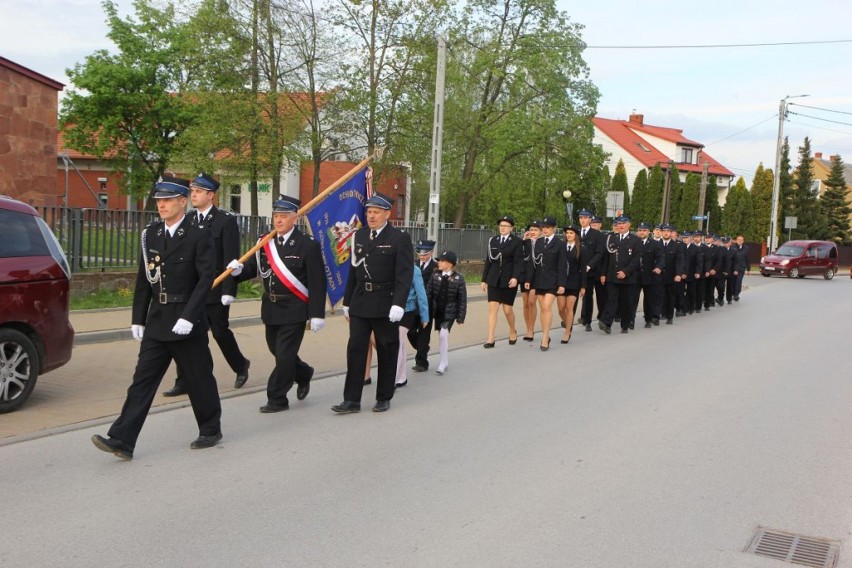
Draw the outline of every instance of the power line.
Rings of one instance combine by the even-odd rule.
[[[800,122],[798,121],[788,120],[790,123],[825,131],[841,134],[852,136],[852,132],[836,130],[818,126],[807,123]]]
[[[823,40],[811,41],[789,42],[746,43],[742,44],[706,44],[684,45],[590,45],[584,46],[588,49],[697,49],[720,48],[747,47],[784,46],[797,45],[814,45],[823,44],[852,43],[852,39],[845,39],[841,40]]]
[[[829,109],[805,105],[794,103],[789,103],[789,106],[799,106],[803,108],[807,108],[811,109],[834,113],[848,115],[852,116],[852,112],[848,112]]]
[[[800,113],[797,113],[793,111],[788,111],[789,114],[791,114],[803,117],[830,123],[843,125],[848,126],[852,126],[852,123],[840,122],[813,116]]]
[[[743,133],[756,127],[777,117],[777,113],[759,122],[740,131],[705,145],[705,147],[711,146],[719,142],[726,140]]]

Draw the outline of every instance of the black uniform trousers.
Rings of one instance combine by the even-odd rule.
[[[295,324],[265,325],[265,336],[268,349],[273,355],[275,359],[275,366],[270,376],[267,387],[267,397],[269,402],[278,405],[288,405],[287,393],[291,389],[294,382],[304,386],[309,382],[313,373],[313,368],[299,358],[298,353],[305,334],[305,322],[293,323]]]
[[[643,299],[643,303],[644,321],[651,322],[655,319],[659,319],[663,308],[663,285],[658,282],[642,285],[641,288]]]
[[[725,298],[729,303],[733,300],[733,296],[737,294],[736,290],[737,282],[739,275],[734,275],[732,272],[725,281],[726,285]]]
[[[432,321],[430,320],[425,327],[422,326],[418,315],[416,322],[408,332],[407,337],[412,347],[416,350],[415,357],[415,365],[428,369],[429,367],[428,355],[430,348],[430,337],[432,329]]]
[[[143,338],[133,379],[120,415],[108,432],[109,436],[134,447],[161,381],[172,361],[182,370],[186,388],[201,436],[211,436],[220,433],[221,406],[216,381],[213,375],[213,361],[210,353],[208,336],[204,334],[177,341],[161,341]]]
[[[593,316],[593,308],[595,300],[597,306],[599,319],[606,307],[607,303],[607,285],[600,283],[600,275],[595,273],[595,271],[588,271],[587,278],[586,293],[582,300],[581,318],[584,324],[590,324]]]
[[[701,297],[699,293],[699,287],[700,279],[696,279],[691,281],[687,281],[685,285],[685,308],[688,314],[694,313],[697,301],[699,312],[700,308]]]
[[[678,309],[678,294],[682,285],[681,281],[662,284],[662,315],[665,319],[669,320],[673,318],[675,309]]]
[[[703,276],[695,281],[695,295],[693,301],[693,306],[696,312],[701,312],[703,307],[705,292],[705,284],[708,280]]]
[[[376,394],[376,401],[388,401],[393,398],[395,387],[395,380],[399,350],[399,322],[390,322],[387,317],[371,318],[355,316],[350,316],[349,326],[350,334],[347,349],[347,371],[344,389],[344,401],[360,403],[364,384],[364,375],[371,332],[375,334],[378,368]]]
[[[210,330],[226,361],[234,373],[240,373],[244,371],[248,361],[240,350],[234,335],[229,326],[229,318],[230,306],[224,306],[219,302],[205,304],[205,311]],[[176,387],[185,389],[180,367],[178,364],[178,375],[175,381]]]
[[[635,296],[637,288],[635,284],[618,284],[607,281],[606,286],[606,291],[607,303],[604,311],[599,314],[599,321],[610,327],[615,319],[616,315],[620,318],[621,328],[628,329],[630,324],[635,316],[634,306]]]
[[[684,314],[687,310],[686,293],[686,281],[682,279],[680,282],[675,283],[675,306],[677,311]]]

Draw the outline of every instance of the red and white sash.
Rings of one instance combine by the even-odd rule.
[[[309,293],[307,287],[297,278],[292,273],[289,269],[283,262],[279,255],[276,247],[271,244],[272,239],[264,244],[264,249],[271,268],[282,283],[298,298],[304,302],[308,302]]]

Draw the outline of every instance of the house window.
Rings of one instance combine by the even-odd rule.
[[[650,152],[650,149],[648,148],[640,142],[636,142],[636,144],[639,148],[645,152]]]
[[[819,197],[820,195],[821,184],[821,180],[813,180],[811,183],[811,192],[815,195]]]
[[[684,163],[689,163],[689,164],[693,163],[693,148],[681,148],[681,162]]]
[[[241,213],[241,187],[239,184],[231,185],[230,192],[230,209],[234,212]]]

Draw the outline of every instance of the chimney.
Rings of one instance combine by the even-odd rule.
[[[816,159],[820,159],[821,160],[823,155],[822,152],[815,152],[814,154],[814,158]]]
[[[638,114],[634,112],[634,113],[630,114],[629,117],[629,123],[639,125],[637,126],[642,126],[643,124],[644,115],[642,114]]]
[[[839,155],[831,155],[829,158],[831,162],[834,162],[841,158],[840,157]]]

